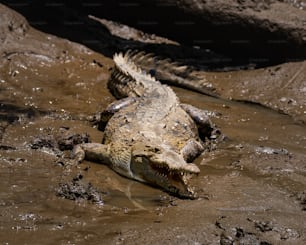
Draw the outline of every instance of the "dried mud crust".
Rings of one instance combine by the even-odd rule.
[[[58,188],[56,191],[57,196],[58,196],[71,200],[79,201],[84,200],[86,200],[99,205],[103,205],[103,197],[107,194],[97,189],[90,183],[88,183],[84,182],[83,177],[80,173],[70,181],[64,183],[60,183]]]
[[[306,211],[306,191],[303,191],[299,192],[293,195],[297,200],[300,204],[302,211]]]
[[[272,3],[274,3],[278,1],[276,0],[254,0],[235,0],[234,3],[235,1],[237,5],[236,6],[238,10],[242,11],[247,8],[248,8],[252,9],[256,11],[260,11],[270,9]]]
[[[300,234],[296,230],[284,227],[274,222],[268,221],[252,220],[251,218],[247,218],[246,221],[245,228],[238,226],[234,227],[228,226],[228,222],[229,223],[233,222],[229,220],[227,222],[228,217],[222,216],[217,220],[215,224],[217,228],[221,231],[220,240],[220,244],[224,245],[231,244],[254,244],[267,245],[274,244],[270,241],[268,241],[263,238],[263,234],[266,233],[264,236],[270,237],[277,236],[282,241],[293,239],[294,240],[300,237]]]
[[[90,136],[86,133],[80,134],[69,131],[69,128],[65,127],[61,127],[58,134],[56,135],[50,134],[38,136],[34,138],[30,144],[31,149],[37,149],[46,148],[50,149],[54,151],[59,151],[72,150],[75,145],[85,143],[90,143]]]

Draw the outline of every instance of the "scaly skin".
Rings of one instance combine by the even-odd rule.
[[[109,89],[119,100],[112,103],[101,115],[101,127],[105,127],[102,144],[90,143],[77,145],[74,150],[75,157],[80,162],[85,158],[89,160],[102,162],[121,175],[161,188],[173,195],[183,198],[195,198],[196,194],[187,181],[193,176],[199,174],[200,170],[195,164],[191,163],[204,149],[203,141],[199,138],[199,131],[203,140],[212,136],[213,127],[209,119],[204,112],[189,105],[181,105],[176,95],[170,87],[163,85],[152,77],[141,70],[129,59],[129,52],[124,55],[120,54],[114,54],[115,67],[112,72],[108,85]]]

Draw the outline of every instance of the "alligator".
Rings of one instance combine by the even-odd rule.
[[[208,142],[217,138],[220,132],[213,124],[205,111],[190,105],[181,103],[172,89],[167,85],[162,84],[151,75],[136,66],[132,58],[132,51],[124,54],[120,53],[114,55],[113,59],[115,64],[108,81],[108,87],[112,94],[118,99],[112,103],[101,113],[100,126],[105,132],[101,143],[84,143],[75,146],[73,154],[76,161],[81,163],[84,159],[104,163],[120,175],[160,188],[172,195],[182,198],[192,199],[197,198],[197,194],[189,182],[192,177],[200,173],[200,169],[192,161],[207,148]]]

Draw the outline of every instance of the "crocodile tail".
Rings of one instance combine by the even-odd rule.
[[[111,76],[108,82],[108,87],[113,94],[117,98],[121,98],[129,96],[142,96],[147,88],[159,84],[159,82],[154,77],[147,73],[135,64],[130,58],[131,51],[124,54],[120,53],[114,55],[113,59],[115,63],[115,66],[112,71]]]
[[[217,94],[211,83],[202,80],[192,75],[193,69],[189,66],[183,65],[177,62],[174,62],[167,58],[167,59],[160,57],[152,53],[147,53],[143,51],[132,51],[130,50],[125,53],[125,57],[135,66],[140,68],[147,73],[154,76],[158,80],[176,86],[182,87],[208,95],[215,97],[217,97]]]
[[[158,80],[167,80],[164,78],[169,78],[173,80],[177,79],[177,77],[181,78],[196,79],[196,78],[191,76],[192,68],[188,66],[175,62],[168,58],[163,58],[152,53],[147,53],[143,51],[139,51],[135,50],[133,51],[129,50],[126,54],[133,63],[142,69],[149,73],[154,72]]]
[[[122,73],[129,77],[134,78],[135,81],[137,79],[142,80],[150,80],[153,82],[157,82],[157,80],[153,76],[149,74],[134,62],[134,60],[130,58],[131,56],[132,51],[128,51],[123,55],[122,53],[116,54],[114,55],[113,59],[115,63],[117,69]]]

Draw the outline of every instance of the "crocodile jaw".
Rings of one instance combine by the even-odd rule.
[[[153,152],[147,148],[145,151],[135,151],[132,155],[131,163],[130,167],[135,179],[152,185],[161,187],[163,189],[173,195],[183,198],[195,199],[197,197],[193,189],[189,184],[189,180],[194,176],[199,174],[200,170],[195,164],[190,163],[186,163],[182,156],[175,152],[170,150],[156,150]]]
[[[156,166],[154,162],[151,163],[151,168],[156,178],[158,178],[157,184],[160,183],[159,186],[163,188],[168,192],[173,195],[183,198],[195,199],[197,197],[193,187],[190,186],[189,181],[193,176],[198,175],[199,171],[192,172],[181,169],[179,170],[170,170],[166,167],[160,167],[160,165]],[[194,165],[191,167],[198,169],[196,165],[192,164],[187,164],[190,165]]]

